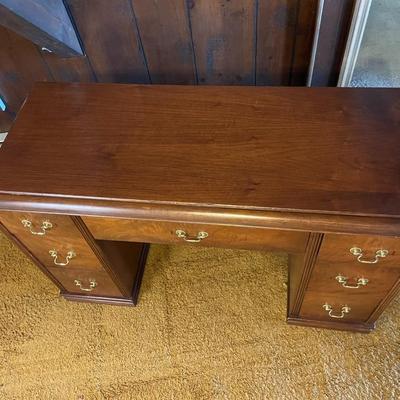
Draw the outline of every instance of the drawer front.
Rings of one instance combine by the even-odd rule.
[[[52,267],[47,269],[61,284],[67,292],[91,296],[100,296],[123,297],[123,295],[106,272],[98,270],[85,270],[69,268],[60,268]]]
[[[378,295],[365,295],[361,294],[355,295],[350,295],[346,292],[340,296],[335,294],[327,293],[313,292],[307,291],[304,298],[300,313],[301,318],[314,320],[344,322],[366,322],[381,300]],[[349,313],[342,312],[345,305],[350,308]],[[330,306],[331,310],[324,308],[324,305]]]
[[[307,289],[316,293],[327,293],[336,294],[339,298],[344,292],[350,296],[366,295],[371,296],[376,295],[382,299],[396,283],[400,278],[400,269],[391,265],[372,265],[360,264],[355,262],[351,265],[344,263],[337,263],[318,260],[313,270]]]
[[[258,228],[238,227],[219,225],[184,223],[165,221],[156,221],[110,218],[82,217],[84,222],[96,239],[131,241],[137,242],[177,244],[188,243],[213,247],[222,247],[248,249],[257,249],[295,253],[302,253],[305,248],[308,234],[303,232],[287,231]],[[179,236],[176,231],[180,231]]]
[[[400,238],[394,237],[355,235],[326,234],[324,238],[318,257],[318,261],[326,261],[333,262],[337,264],[345,264],[351,266],[357,265],[384,266],[392,266],[400,268]],[[380,253],[383,249],[385,252],[385,257]]]
[[[55,267],[57,263],[66,264],[67,262],[68,267],[95,270],[102,270],[101,264],[96,256],[79,231],[70,217],[66,216],[33,213],[13,212],[0,212],[0,222],[29,249],[42,263],[45,267]]]

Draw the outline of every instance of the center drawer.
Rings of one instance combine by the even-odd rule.
[[[217,225],[163,221],[112,218],[82,217],[84,222],[96,239],[105,240],[114,240],[153,243],[177,244],[188,243],[212,247],[221,247],[245,249],[254,249],[286,252],[291,253],[300,253],[304,251],[308,235],[307,233],[302,232],[275,230],[260,228]]]

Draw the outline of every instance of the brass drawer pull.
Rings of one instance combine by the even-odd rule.
[[[344,318],[345,314],[348,314],[351,310],[351,308],[346,305],[341,307],[341,314],[339,315],[332,314],[333,308],[332,310],[332,306],[326,303],[322,306],[326,312],[327,310],[328,312],[328,313],[331,318],[335,318],[339,319]]]
[[[361,263],[372,264],[376,264],[379,260],[380,258],[384,258],[389,254],[388,250],[382,249],[376,251],[374,260],[362,260],[363,255],[363,251],[361,248],[355,247],[350,248],[350,253],[357,257],[357,261]]]
[[[198,232],[196,236],[192,237],[182,230],[176,230],[176,232],[175,232],[178,238],[182,238],[184,241],[192,243],[197,243],[204,239],[208,237],[208,233],[204,231],[202,231]]]
[[[90,287],[86,288],[82,286],[82,282],[80,280],[76,279],[77,280],[74,280],[75,285],[79,287],[82,291],[90,292],[94,290],[97,285],[97,282],[94,280],[89,280],[89,286]]]
[[[58,262],[57,260],[58,254],[56,250],[50,250],[49,253],[53,259],[54,264],[58,266],[67,266],[72,258],[76,257],[76,253],[74,251],[70,251],[68,252],[66,257],[65,258],[66,261],[64,262]]]
[[[358,278],[357,283],[354,285],[350,285],[347,283],[348,279],[348,278],[341,275],[337,275],[335,279],[341,284],[342,284],[343,287],[353,289],[357,289],[361,287],[361,286],[365,286],[368,284],[369,280],[365,278]]]
[[[34,235],[43,236],[45,235],[47,230],[50,230],[53,226],[51,222],[47,220],[42,221],[42,224],[40,228],[40,231],[34,231],[32,221],[25,219],[21,220],[21,222],[25,228],[29,229],[30,233]]]

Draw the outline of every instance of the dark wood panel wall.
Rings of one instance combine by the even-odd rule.
[[[310,62],[318,0],[109,0],[64,0],[81,41],[86,56],[65,58],[43,51],[31,42],[0,26],[0,94],[7,104],[7,112],[0,113],[0,130],[6,130],[18,111],[34,81],[103,82],[124,82],[165,84],[299,85],[305,86]]]

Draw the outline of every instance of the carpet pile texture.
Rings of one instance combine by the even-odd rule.
[[[193,246],[152,246],[146,268],[138,308],[122,307],[69,302],[59,297],[57,288],[7,239],[0,235],[0,399],[104,399],[177,400],[308,399],[400,399],[400,299],[395,300],[381,318],[375,333],[363,334],[289,326],[285,323],[287,259],[286,255],[247,251],[202,248]]]

